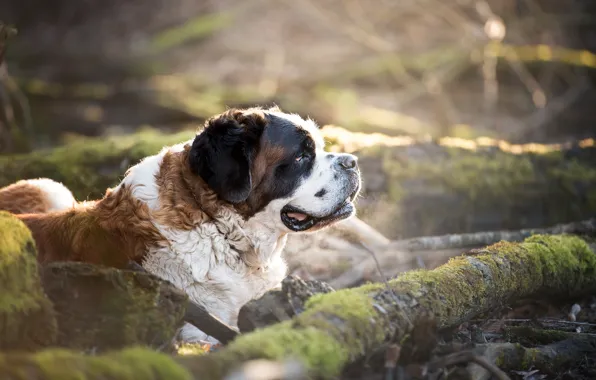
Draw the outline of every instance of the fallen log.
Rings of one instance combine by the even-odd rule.
[[[187,298],[187,306],[184,315],[184,321],[193,325],[208,335],[215,338],[222,344],[226,344],[233,340],[239,333],[239,332],[223,322],[209,312],[206,308],[199,304]],[[143,273],[148,273],[143,267],[135,262],[131,261],[127,266],[127,269]]]
[[[44,292],[39,279],[35,245],[29,230],[22,222],[6,212],[0,212],[0,350],[33,350],[48,346],[56,342],[56,321],[52,304]]]
[[[486,248],[483,253],[476,256],[461,256],[434,270],[408,272],[385,284],[372,284],[315,296],[308,301],[305,311],[291,320],[241,336],[220,352],[197,360],[194,367],[205,378],[221,378],[230,367],[246,360],[255,358],[278,359],[293,357],[301,360],[315,377],[329,378],[338,375],[345,364],[379,348],[382,344],[405,339],[422,317],[428,315],[435,317],[440,328],[456,326],[469,319],[503,305],[517,298],[547,293],[550,298],[577,296],[596,290],[596,255],[581,238],[566,236],[536,236],[526,239],[523,243],[499,243]]]
[[[318,378],[332,378],[337,376],[346,364],[374,351],[389,342],[403,342],[425,316],[435,318],[439,328],[449,328],[503,305],[517,298],[546,294],[551,298],[577,296],[596,291],[596,255],[582,238],[570,236],[548,236],[536,235],[520,243],[503,242],[491,246],[474,256],[461,256],[432,271],[421,270],[405,273],[396,279],[384,284],[369,284],[358,288],[341,290],[312,297],[306,304],[304,311],[290,320],[240,336],[222,350],[209,355],[172,358],[143,350],[129,350],[100,357],[85,357],[77,354],[60,352],[41,353],[35,356],[5,357],[0,366],[0,373],[34,373],[38,379],[54,379],[62,368],[72,368],[88,378],[128,379],[133,378],[156,379],[220,379],[247,361],[260,358],[273,360],[296,359],[305,365],[311,376]],[[57,364],[57,366],[40,365],[40,360]]]
[[[189,372],[181,366],[171,357],[165,354],[142,348],[130,349],[94,356],[88,356],[76,351],[57,349],[52,349],[29,355],[17,354],[0,354],[0,376],[6,380],[27,380],[31,379],[44,380],[78,379],[93,380],[189,380],[193,378]]]
[[[99,352],[138,345],[162,349],[169,347],[182,324],[188,298],[185,294],[169,283],[149,274],[73,262],[59,262],[42,266],[41,279],[45,292],[53,303],[57,315],[58,329],[57,346],[67,348]]]
[[[500,141],[443,139],[438,141],[429,141],[349,132],[343,129],[329,126],[322,129],[331,149],[352,152],[358,154],[364,182],[363,195],[358,201],[359,216],[390,239],[509,229],[533,228],[591,218],[596,211],[596,151],[592,139],[572,145],[511,145]],[[148,131],[128,136],[97,139],[90,138],[77,140],[64,147],[22,155],[0,156],[0,187],[21,179],[44,176],[62,182],[71,189],[78,199],[95,199],[101,197],[106,188],[116,185],[126,169],[144,157],[158,152],[163,146],[180,142],[193,137],[192,130],[169,135]]]

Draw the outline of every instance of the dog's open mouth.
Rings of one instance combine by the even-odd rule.
[[[323,227],[352,215],[354,211],[354,206],[349,198],[332,212],[324,217],[315,217],[306,213],[303,211],[289,205],[283,206],[281,213],[281,218],[284,225],[294,232],[306,231],[315,227]]]

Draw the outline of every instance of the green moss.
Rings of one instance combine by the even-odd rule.
[[[470,200],[476,200],[479,196],[497,198],[519,192],[527,185],[536,181],[533,165],[529,156],[523,155],[516,155],[503,152],[491,155],[459,148],[443,147],[444,160],[436,161],[442,155],[435,150],[427,152],[432,161],[425,159],[410,161],[405,158],[399,158],[392,154],[384,153],[383,158],[384,169],[391,179],[390,183],[394,188],[389,191],[396,194],[404,194],[409,193],[398,187],[403,186],[404,181],[413,180],[423,181],[432,186],[442,188],[446,191],[465,194]],[[385,152],[391,152],[386,147]]]
[[[499,259],[505,258],[514,265],[521,263],[520,267],[527,268],[527,273],[513,270],[509,272],[516,278],[504,278],[500,285],[507,286],[505,281],[513,280],[520,284],[518,291],[526,292],[538,286],[542,286],[544,290],[568,288],[571,293],[578,291],[596,275],[596,256],[590,249],[589,245],[582,239],[576,236],[556,235],[535,235],[520,243],[500,242],[487,248],[487,252],[493,255],[495,259],[491,265],[495,270]],[[568,275],[575,272],[574,276]],[[548,278],[548,282],[543,281]]]
[[[534,364],[536,361],[537,356],[540,354],[540,350],[533,348],[525,348],[520,370],[527,370],[531,368]]]
[[[157,278],[148,274],[128,271],[122,271],[110,268],[70,262],[68,263],[53,263],[44,268],[43,274],[44,284],[60,316],[58,345],[73,349],[103,351],[137,345],[156,347],[169,344],[177,329],[181,326],[187,300],[186,296]]]
[[[485,285],[477,278],[472,277],[477,274],[470,270],[469,266],[465,265],[459,260],[454,260],[432,271],[422,270],[417,270],[404,273],[393,283],[391,287],[397,287],[399,292],[407,291],[424,309],[433,311],[436,317],[449,320],[465,313],[471,303],[476,301],[478,296],[485,291]],[[439,309],[435,306],[438,301],[444,303],[445,307]]]
[[[150,130],[146,130],[132,135],[112,137],[106,139],[92,138],[78,138],[72,141],[66,146],[50,150],[38,151],[28,154],[0,157],[0,186],[5,186],[18,180],[28,178],[47,177],[65,184],[79,200],[96,199],[102,196],[107,188],[116,185],[129,167],[135,164],[144,157],[158,153],[164,146],[176,144],[188,140],[194,136],[194,131],[186,131],[173,134],[165,134]]]
[[[578,237],[561,235],[553,236],[534,235],[521,243],[501,242],[490,246],[485,249],[486,254],[454,257],[445,264],[433,270],[417,270],[404,273],[389,283],[395,294],[413,298],[422,309],[432,312],[444,327],[456,323],[465,315],[480,311],[485,303],[495,299],[506,301],[514,297],[532,294],[538,290],[560,294],[574,294],[587,288],[596,287],[596,256],[585,241]],[[379,285],[367,285],[366,290],[370,292],[380,290]]]
[[[291,321],[286,321],[251,334],[240,336],[222,352],[214,355],[219,357],[218,361],[228,368],[239,364],[241,360],[247,360],[259,358],[278,360],[292,358],[301,361],[309,370],[314,371],[322,378],[331,378],[338,373],[349,358],[349,348],[341,344],[326,332],[315,327],[304,326],[298,329],[292,328]]]
[[[239,337],[220,352],[196,358],[196,364],[205,378],[219,378],[232,368],[247,360],[260,358],[278,360],[294,358],[305,363],[315,378],[336,378],[345,364],[372,352],[390,339],[396,342],[406,342],[420,319],[431,318],[437,322],[439,328],[452,327],[503,304],[513,298],[529,297],[540,291],[548,291],[554,296],[566,295],[573,288],[582,286],[586,289],[596,288],[596,256],[580,238],[569,236],[534,236],[521,243],[500,243],[487,247],[482,255],[453,257],[447,264],[433,270],[420,270],[403,273],[395,280],[313,296],[306,303],[306,310],[292,319]],[[498,362],[505,365],[513,361],[521,362],[525,351],[523,347],[513,345],[519,356],[510,351]],[[537,352],[529,351],[522,361],[532,363]]]
[[[47,298],[41,286],[39,278],[35,246],[30,231],[20,220],[8,213],[0,211],[0,290],[0,337],[0,349],[17,349],[30,350],[46,346],[53,343],[56,337],[56,323],[52,304]]]
[[[41,380],[74,380],[97,379],[126,380],[140,379],[147,380],[192,380],[191,374],[175,362],[172,358],[160,353],[140,348],[131,348],[129,349],[100,356],[87,356],[70,351],[56,349],[43,351],[33,355],[0,355],[0,372],[13,379],[24,380],[34,378]]]
[[[0,236],[0,256],[1,264],[6,264],[15,260],[22,255],[22,249],[32,242],[32,238],[31,233],[27,227],[20,221],[16,218],[11,216],[9,212],[0,211],[0,231],[4,232]]]
[[[524,243],[536,250],[541,250],[543,254],[543,275],[558,279],[558,281],[550,281],[551,287],[556,288],[566,284],[569,288],[570,293],[576,293],[582,290],[585,285],[587,280],[596,278],[596,256],[592,251],[586,241],[578,237],[561,235],[555,236],[539,235],[535,235],[525,240]],[[567,272],[571,271],[575,272],[575,276],[571,278],[556,275],[563,270]]]
[[[264,359],[279,360],[294,359],[302,362],[315,378],[330,379],[336,377],[346,363],[366,353],[369,349],[383,342],[386,327],[378,319],[371,301],[362,291],[342,290],[312,297],[306,302],[306,311],[295,318],[263,329],[258,329],[252,333],[240,336],[220,352],[205,357],[205,378],[219,378],[223,374],[244,361],[252,359]],[[323,319],[332,320],[334,323],[327,323]]]
[[[383,340],[385,333],[383,327],[374,322],[375,312],[370,298],[366,292],[355,292],[345,289],[326,294],[316,294],[306,302],[306,310],[295,319],[294,324],[301,326],[313,326],[327,332],[346,345],[353,347],[360,347],[360,354],[365,354],[369,341],[379,342]],[[324,316],[334,315],[333,322]],[[358,339],[351,339],[355,330]],[[350,334],[345,334],[346,330],[350,330]],[[370,321],[370,323],[362,323],[362,321]]]
[[[570,157],[562,151],[553,151],[546,153],[522,152],[511,152],[497,147],[472,149],[440,144],[419,143],[400,147],[379,145],[356,152],[361,158],[380,159],[386,179],[387,193],[391,201],[401,206],[394,214],[392,219],[401,236],[430,235],[474,230],[474,224],[486,220],[498,219],[500,225],[511,229],[528,227],[531,219],[540,217],[540,222],[545,225],[589,218],[596,212],[596,148],[583,148],[578,157]]]

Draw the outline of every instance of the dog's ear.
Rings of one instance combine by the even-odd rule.
[[[194,139],[189,155],[189,164],[193,173],[200,176],[221,199],[233,203],[239,203],[245,201],[248,197],[252,188],[251,163],[258,147],[259,140],[267,121],[262,112],[249,112],[238,110],[230,110],[206,120],[206,125],[203,131]]]

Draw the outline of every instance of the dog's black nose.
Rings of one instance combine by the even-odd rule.
[[[338,162],[341,167],[345,169],[351,169],[355,168],[357,164],[357,160],[355,156],[351,155],[343,155],[339,157],[338,158]]]

